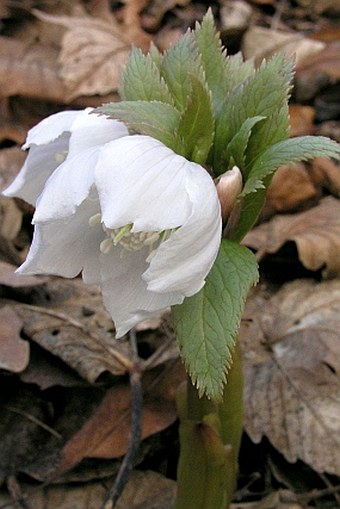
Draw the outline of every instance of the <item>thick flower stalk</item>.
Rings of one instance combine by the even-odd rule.
[[[85,283],[101,284],[104,303],[115,322],[118,338],[151,314],[173,305],[182,303],[185,297],[192,296],[202,288],[218,252],[221,236],[221,213],[217,194],[213,180],[204,168],[175,153],[159,141],[145,135],[129,135],[123,123],[96,115],[89,110],[78,112],[72,111],[53,115],[40,123],[29,132],[24,148],[31,148],[26,162],[15,180],[3,194],[10,196],[18,196],[35,205],[33,242],[28,257],[17,272],[25,274],[53,274],[65,277],[76,277],[81,271]]]

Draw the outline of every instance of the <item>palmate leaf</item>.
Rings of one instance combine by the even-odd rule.
[[[257,264],[254,256],[247,248],[231,241],[223,240],[216,261],[207,278],[205,286],[198,294],[184,300],[183,304],[173,307],[174,325],[181,352],[186,368],[198,390],[200,395],[204,394],[213,400],[217,401],[221,399],[235,341],[235,337],[239,327],[244,303],[249,290],[258,280]]]
[[[155,101],[122,101],[120,102],[107,104],[95,110],[98,113],[104,114],[109,117],[115,119],[120,120],[126,124],[128,128],[138,133],[151,136],[157,139],[174,150],[177,148],[175,132],[178,126],[180,118],[180,113],[172,106],[166,103]]]

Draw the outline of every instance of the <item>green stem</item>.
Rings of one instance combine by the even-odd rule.
[[[233,364],[228,374],[228,379],[222,403],[214,403],[206,398],[199,398],[197,390],[190,381],[179,390],[177,402],[180,421],[179,435],[181,448],[177,475],[178,491],[175,509],[229,509],[230,500],[236,486],[237,470],[237,461],[242,432],[243,400],[243,380],[240,351],[237,345],[233,357]]]

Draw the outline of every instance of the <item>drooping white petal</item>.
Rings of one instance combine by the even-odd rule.
[[[105,235],[101,227],[93,228],[89,226],[89,218],[99,211],[99,202],[87,200],[77,209],[76,213],[63,221],[57,221],[36,225],[32,243],[29,253],[25,262],[18,270],[19,273],[28,274],[51,274],[66,277],[75,277],[84,268],[87,283],[100,283],[100,271],[98,261],[98,257],[100,253],[99,246]]]
[[[15,180],[3,193],[7,196],[17,196],[34,205],[43,188],[46,181],[53,172],[64,160],[92,147],[100,145],[112,140],[128,135],[128,129],[120,122],[92,113],[92,107],[84,110],[61,112],[50,116],[43,120],[29,131],[26,142],[23,148],[30,148],[26,161]]]
[[[114,228],[133,223],[132,232],[139,231],[160,231],[177,227],[185,222],[191,214],[191,203],[185,185],[187,167],[203,169],[197,165],[176,154],[160,142],[148,136],[135,135],[117,140],[109,143],[102,149],[95,172],[95,181],[101,204],[103,221],[107,227]]]
[[[31,204],[35,205],[37,199],[44,187],[46,181],[53,172],[60,164],[66,156],[68,150],[69,138],[69,133],[64,133],[52,142],[43,146],[32,145],[25,162],[19,173],[12,183],[3,193],[6,196],[14,196],[19,197]]]
[[[99,152],[95,146],[78,154],[71,158],[67,158],[54,172],[45,184],[44,190],[37,202],[36,209],[33,219],[34,224],[41,222],[58,221],[74,214],[77,207],[89,196],[94,180],[94,169],[98,160]]]
[[[147,286],[150,291],[165,293],[169,291],[180,291],[186,296],[191,296],[198,292],[204,284],[205,278],[212,266],[217,254],[221,240],[222,226],[220,208],[215,187],[211,178],[203,168],[191,166],[187,168],[185,187],[192,204],[192,212],[186,223],[174,232],[169,239],[160,244],[151,261],[150,266],[143,275],[143,279],[147,282]]]
[[[148,290],[145,281],[142,280],[141,275],[145,270],[147,266],[145,259],[147,256],[147,249],[145,248],[140,251],[127,253],[122,259],[120,255],[120,248],[115,248],[109,254],[101,255],[100,260],[102,273],[102,291],[104,304],[110,313],[115,323],[118,338],[123,335],[135,325],[155,312],[165,309],[172,305],[182,303],[184,297],[178,292],[170,292],[163,295],[157,294]]]
[[[27,149],[32,145],[43,145],[51,142],[56,139],[65,132],[69,132],[72,125],[79,115],[82,115],[84,110],[77,111],[75,110],[70,110],[56,113],[47,117],[41,121],[35,126],[29,130],[25,144],[23,145],[23,149]]]

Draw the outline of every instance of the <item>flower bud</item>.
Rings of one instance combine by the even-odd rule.
[[[223,223],[225,224],[234,206],[236,200],[242,189],[242,175],[240,170],[236,165],[232,169],[226,172],[220,176],[218,182],[216,186],[218,196],[221,206],[221,211]]]

